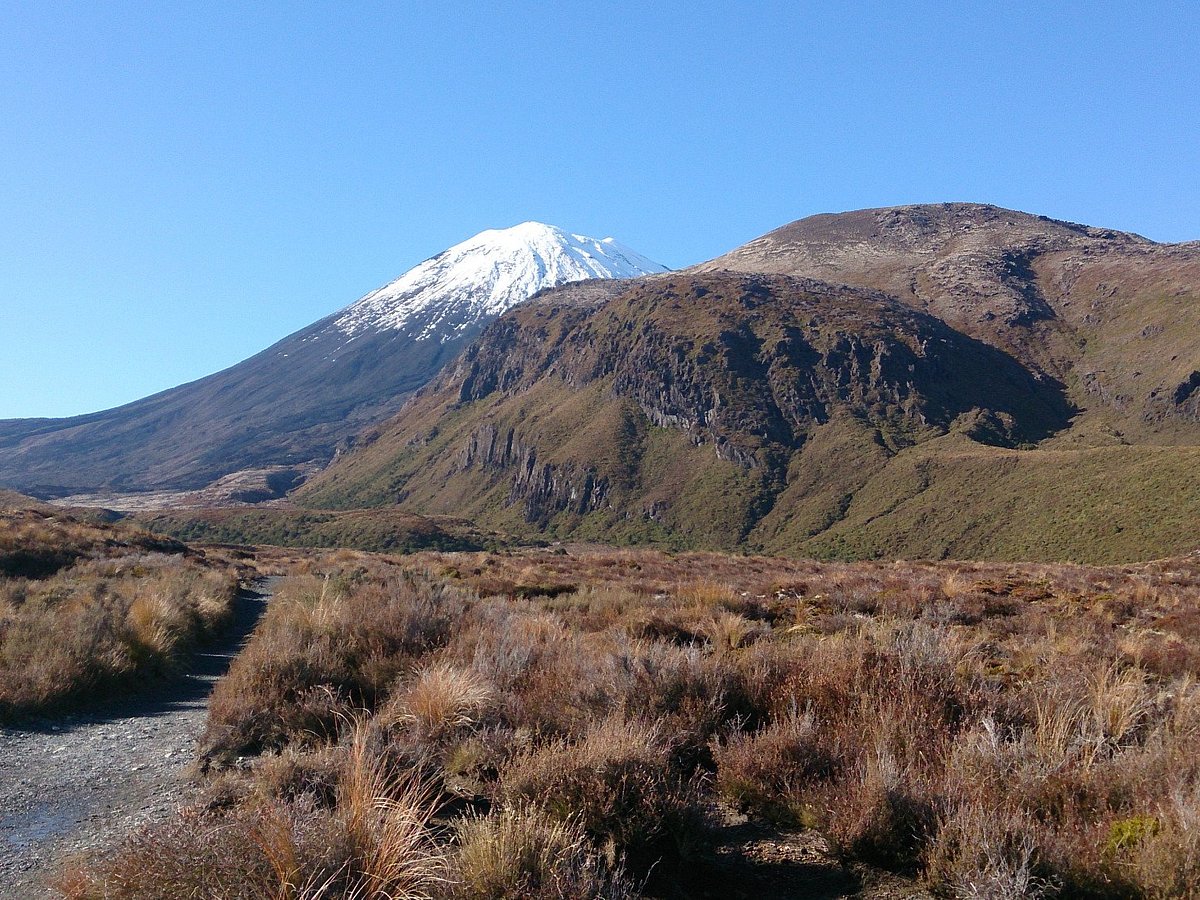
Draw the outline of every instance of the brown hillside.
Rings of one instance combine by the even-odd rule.
[[[1200,419],[1200,243],[1163,245],[1132,234],[1074,224],[985,205],[956,203],[888,208],[812,216],[778,229],[694,270],[780,273],[811,277],[884,291],[907,305],[931,313],[957,329],[1006,351],[1032,369],[1067,382],[1080,407],[1104,411],[1116,424],[1158,442],[1183,433],[1194,439]]]
[[[869,211],[801,220],[694,270],[599,291],[552,290],[500,319],[457,362],[388,424],[314,480],[299,495],[307,506],[391,506],[422,514],[461,515],[520,533],[712,547],[741,547],[842,557],[955,556],[1115,561],[1191,550],[1200,510],[1200,245],[1158,245],[1143,238],[981,206],[954,204]]]

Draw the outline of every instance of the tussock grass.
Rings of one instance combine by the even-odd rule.
[[[80,560],[110,558],[139,553],[182,553],[186,548],[180,542],[126,526],[115,526],[77,514],[47,506],[17,506],[0,508],[0,578],[43,579]]]
[[[60,878],[59,889],[68,900],[121,900],[125,898],[278,898],[282,900],[429,900],[442,895],[446,883],[446,856],[433,839],[430,823],[437,798],[416,774],[396,778],[369,748],[366,733],[352,728],[342,755],[336,803],[332,808],[315,804],[308,798],[249,802],[223,814],[196,808],[163,825],[147,826],[131,838],[118,855],[93,867],[73,866]]]
[[[497,900],[572,900],[576,898],[594,898],[598,900],[630,900],[638,894],[619,868],[606,863],[582,829],[573,822],[554,818],[534,807],[507,807],[484,817],[468,817],[457,825],[457,849],[450,861],[458,876],[451,896],[464,899],[493,898]]]
[[[531,748],[512,759],[501,775],[501,797],[508,806],[536,805],[561,822],[576,822],[612,855],[655,851],[685,819],[689,797],[686,787],[673,763],[669,744],[657,727],[615,715],[599,722],[578,741],[559,740]]]
[[[495,693],[486,680],[473,669],[445,663],[434,663],[420,670],[409,685],[396,695],[378,717],[386,722],[390,718],[418,730],[433,740],[452,732],[473,725],[494,701]]]

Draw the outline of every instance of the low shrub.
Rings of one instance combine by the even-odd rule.
[[[191,649],[200,641],[211,637],[227,622],[238,585],[232,570],[211,568],[180,556],[138,554],[109,561],[81,561],[39,581],[0,582],[0,721],[81,702],[143,683],[147,677],[169,674],[182,668]]]
[[[813,823],[814,817],[803,801],[806,790],[813,782],[830,779],[837,771],[837,761],[821,746],[816,734],[815,720],[811,713],[798,715],[794,712],[756,732],[735,732],[714,748],[718,790],[723,797],[740,809],[781,824],[790,825]]]
[[[336,736],[343,723],[359,710],[373,710],[385,701],[400,675],[408,671],[421,656],[446,642],[453,619],[461,614],[467,599],[463,591],[410,574],[390,575],[380,582],[362,583],[361,572],[356,576],[294,576],[283,583],[247,646],[214,691],[207,728],[202,744],[205,759],[220,764],[242,756],[297,743],[320,743]]]
[[[638,864],[646,865],[686,844],[691,802],[688,786],[672,765],[670,747],[656,727],[614,716],[597,724],[580,742],[554,741],[518,754],[501,773],[500,795],[508,806],[536,805],[561,823],[577,823],[592,840],[607,848],[610,859],[623,854],[635,857]]]
[[[454,900],[631,900],[639,894],[619,866],[605,861],[579,826],[572,821],[559,820],[534,807],[523,806],[498,810],[485,817],[468,817],[457,823],[457,845],[449,862],[456,876],[450,892]]]

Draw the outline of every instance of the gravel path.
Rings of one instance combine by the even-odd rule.
[[[0,898],[18,900],[58,896],[47,886],[57,860],[111,844],[137,825],[167,817],[188,794],[197,741],[205,723],[209,696],[217,679],[226,671],[255,624],[278,579],[265,577],[237,597],[233,625],[219,643],[198,654],[190,673],[132,698],[125,698],[99,712],[33,722],[20,729],[0,729]]]

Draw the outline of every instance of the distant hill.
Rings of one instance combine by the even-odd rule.
[[[65,419],[0,420],[0,486],[47,498],[76,494],[200,489],[232,473],[258,469],[277,495],[290,488],[310,469],[325,463],[361,429],[396,412],[406,397],[452,359],[493,318],[541,289],[584,279],[631,277],[664,269],[611,239],[597,240],[531,221],[508,229],[486,231],[424,262],[395,281],[249,359],[219,373],[112,410]]]
[[[936,316],[957,330],[1003,349],[1037,375],[1062,380],[1081,409],[1099,413],[1116,429],[1162,441],[1175,434],[1190,442],[1200,433],[1200,242],[1163,245],[1133,234],[1069,223],[986,205],[955,203],[901,207],[813,216],[780,228],[695,270],[793,274],[884,291],[905,304]]]
[[[311,511],[280,505],[272,506],[145,511],[134,516],[133,520],[152,531],[191,542],[342,548],[401,553],[423,550],[461,551],[489,548],[501,544],[494,536],[480,533],[468,522],[451,519],[431,519],[388,509],[373,509],[338,511]]]
[[[803,219],[692,270],[587,290],[571,286],[549,291],[502,316],[450,367],[390,421],[300,490],[298,501],[313,507],[397,506],[408,512],[464,516],[520,534],[660,543],[683,547],[737,547],[838,557],[957,556],[1108,561],[1187,552],[1200,540],[1200,244],[1163,245],[1135,236],[976,204],[947,204],[864,211]]]

